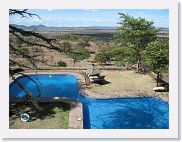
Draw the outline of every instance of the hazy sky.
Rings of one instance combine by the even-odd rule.
[[[25,26],[35,25],[39,25],[41,24],[47,26],[68,27],[79,27],[98,26],[104,26],[113,27],[118,26],[119,17],[118,13],[122,12],[131,16],[137,17],[141,17],[154,22],[154,26],[159,27],[168,27],[169,23],[169,12],[167,9],[159,10],[154,10],[134,9],[29,9],[28,12],[37,14],[42,18],[40,19],[36,17],[31,18],[21,18],[21,16],[17,15],[10,16],[10,24],[27,25]]]

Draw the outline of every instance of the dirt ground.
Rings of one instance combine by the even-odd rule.
[[[105,75],[105,80],[107,81],[103,84],[93,84],[87,89],[86,93],[90,95],[89,96],[100,98],[118,97],[131,96],[158,96],[166,100],[168,100],[168,93],[164,92],[157,92],[157,93],[153,91],[153,87],[156,87],[156,81],[148,75],[147,74],[143,74],[135,73],[135,71],[104,71],[100,74],[103,75]]]

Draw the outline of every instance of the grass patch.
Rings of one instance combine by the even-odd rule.
[[[40,113],[38,113],[34,111],[29,107],[26,105],[21,103],[17,104],[12,104],[10,110],[14,110],[13,113],[10,113],[9,122],[9,128],[12,129],[66,129],[68,128],[69,118],[70,105],[65,103],[60,103],[53,102],[55,103],[40,103],[40,105],[43,109],[44,110]],[[23,113],[28,113],[30,116],[31,117],[30,122],[24,122],[20,120],[20,115]]]

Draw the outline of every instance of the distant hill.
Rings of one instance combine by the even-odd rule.
[[[43,30],[41,29],[49,30],[47,29],[51,30],[49,29],[53,30],[57,30],[70,29],[70,30],[73,29],[71,30],[76,29],[108,29],[115,30],[118,28],[116,27],[112,27],[98,26],[84,27],[50,27],[43,25],[32,25],[30,26],[20,25],[13,24],[11,25],[27,30],[25,29],[30,30],[36,30],[34,29],[39,30]],[[164,27],[157,27],[157,29],[164,31],[169,31],[169,29]]]
[[[41,33],[47,33],[66,34],[70,34],[83,35],[94,36],[100,34],[105,34],[105,35],[102,36],[106,36],[106,35],[106,33],[109,38],[110,39],[116,31],[117,27],[104,27],[100,26],[84,27],[48,27],[44,25],[30,25],[32,26],[19,25],[11,24],[14,26],[20,28],[24,30],[31,31],[35,31]],[[156,28],[159,29],[158,36],[161,37],[168,37],[169,33],[169,29],[167,28],[161,27]]]
[[[26,30],[31,30],[42,31],[46,32],[47,31],[58,31],[73,30],[92,30],[90,29],[95,30],[116,30],[117,27],[106,27],[100,26],[84,27],[48,27],[44,25],[33,25],[29,26],[21,25],[12,24],[13,26]]]

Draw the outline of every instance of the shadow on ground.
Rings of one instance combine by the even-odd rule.
[[[55,109],[59,109],[57,110],[64,112],[70,110],[70,105],[65,103],[59,102],[50,103],[46,102],[42,103],[43,102],[39,103],[39,105],[42,109],[42,111],[38,112],[37,112],[31,108],[28,106],[30,106],[29,104],[21,103],[17,103],[11,104],[10,108],[9,115],[11,118],[12,122],[18,118],[20,118],[20,116],[22,113],[26,113],[30,115],[31,116],[31,120],[29,121],[35,121],[36,119],[40,119],[42,120],[47,119],[52,117],[56,114]]]
[[[102,85],[110,84],[111,82],[104,80],[102,81],[97,83],[97,84]]]

